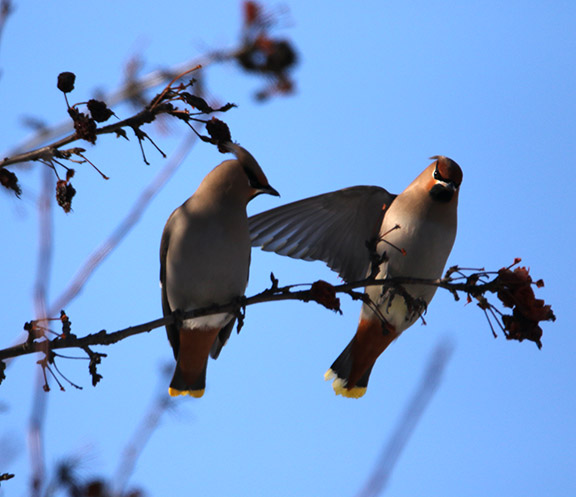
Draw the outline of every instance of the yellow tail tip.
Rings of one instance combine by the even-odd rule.
[[[360,398],[365,395],[367,388],[365,387],[357,387],[347,388],[347,380],[337,377],[335,373],[330,368],[325,375],[325,380],[334,380],[332,385],[336,395],[340,395],[346,398]]]
[[[168,391],[169,395],[172,397],[180,396],[184,396],[188,395],[195,398],[201,398],[204,394],[205,390],[204,389],[198,390],[180,390],[170,387]]]
[[[325,382],[326,381],[332,380],[336,378],[336,374],[332,369],[328,369],[324,375]]]
[[[365,395],[367,388],[365,387],[354,387],[350,389],[343,388],[339,393],[338,391],[337,395],[339,394],[347,398],[355,398],[357,399],[362,397]]]

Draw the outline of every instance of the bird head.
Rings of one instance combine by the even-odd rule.
[[[449,158],[444,156],[435,156],[430,158],[436,161],[428,167],[426,171],[430,176],[427,185],[430,196],[436,201],[444,203],[450,202],[457,193],[463,178],[463,174],[461,168],[456,162]]]
[[[241,166],[247,178],[250,188],[249,197],[249,201],[260,194],[264,193],[276,196],[281,196],[269,183],[264,173],[255,158],[245,149],[239,145],[231,142],[228,142],[222,146],[235,155],[238,162]]]

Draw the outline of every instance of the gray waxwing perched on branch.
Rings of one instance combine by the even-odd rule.
[[[400,194],[396,196],[377,186],[357,186],[305,199],[276,208],[251,217],[249,221],[252,245],[283,255],[306,260],[321,260],[348,282],[358,281],[372,275],[372,261],[377,260],[376,278],[403,277],[435,279],[441,277],[456,236],[458,194],[463,175],[460,166],[448,157],[439,156]],[[393,288],[385,290],[378,286],[367,287],[365,291],[372,303],[363,303],[357,333],[324,376],[328,380],[332,379],[335,394],[356,398],[364,396],[371,371],[377,359],[390,343],[415,322],[431,301],[436,291],[436,286],[411,284],[405,287],[408,297]]]
[[[279,196],[278,192],[270,186],[264,173],[252,155],[239,145],[228,142],[223,147],[235,155],[237,159],[224,161],[206,176],[194,194],[170,215],[163,232],[160,249],[160,276],[163,314],[167,315],[176,310],[185,311],[217,304],[224,304],[244,295],[248,280],[251,248],[246,207],[249,201],[261,193]],[[175,324],[165,326],[177,362],[169,390],[170,396],[187,395],[200,398],[204,392],[208,356],[217,357],[230,335],[235,322],[234,314],[222,313],[184,320],[181,327]]]

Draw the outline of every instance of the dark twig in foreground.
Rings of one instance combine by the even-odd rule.
[[[397,426],[391,437],[384,446],[382,452],[372,473],[365,484],[364,488],[358,493],[356,497],[377,497],[385,489],[395,465],[402,452],[438,387],[447,364],[452,352],[452,346],[448,343],[441,343],[434,351],[425,370],[418,388],[401,416]]]
[[[1,40],[4,32],[4,28],[6,24],[8,17],[12,14],[14,10],[13,5],[11,0],[1,0],[0,3],[0,40]]]
[[[44,483],[46,469],[44,429],[47,412],[48,397],[43,394],[47,383],[45,366],[36,371],[36,375],[33,396],[33,403],[27,429],[29,457],[32,470],[30,478],[30,496],[35,497],[41,495],[41,490]],[[53,258],[53,225],[51,215],[51,205],[50,201],[51,179],[50,172],[45,170],[43,176],[43,183],[42,192],[38,206],[38,217],[39,239],[37,268],[34,289],[34,302],[35,312],[38,319],[46,317],[47,283],[52,270]],[[38,343],[40,351],[44,352],[44,360],[51,355],[50,343],[43,328],[35,325],[36,321],[32,321],[28,329],[28,343]]]
[[[149,407],[136,427],[135,431],[122,452],[119,463],[111,483],[114,489],[113,496],[133,495],[126,491],[129,481],[133,474],[139,459],[152,436],[158,427],[164,415],[174,409],[175,406],[170,397],[166,394],[165,385],[169,380],[172,373],[170,366],[163,368],[158,389]]]

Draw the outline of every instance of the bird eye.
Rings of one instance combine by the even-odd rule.
[[[443,177],[440,174],[437,167],[436,167],[433,174],[434,179],[440,181],[445,181]]]
[[[249,183],[252,188],[258,189],[261,185],[256,176],[250,169],[246,168],[244,168],[245,173],[248,177]]]

